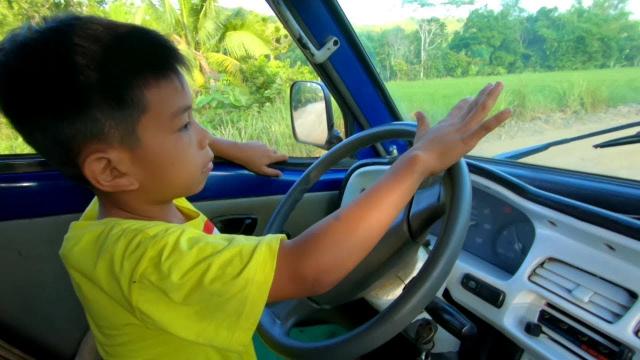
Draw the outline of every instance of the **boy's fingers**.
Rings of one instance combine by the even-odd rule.
[[[485,95],[472,110],[469,116],[467,124],[467,128],[474,129],[487,115],[491,110],[495,104],[503,88],[503,84],[501,82],[497,82]]]
[[[462,121],[465,119],[461,115],[467,112],[467,110],[472,102],[473,102],[473,98],[469,97],[460,100],[452,109],[449,113],[446,118],[449,119],[459,119],[457,120]]]
[[[416,137],[417,137],[421,136],[428,132],[429,128],[429,123],[428,119],[424,113],[420,111],[418,111],[414,114],[417,124]]]
[[[262,168],[260,172],[262,175],[274,177],[278,177],[282,176],[282,172],[276,169],[268,167],[266,167],[266,166]]]
[[[480,103],[486,96],[489,91],[493,89],[494,85],[490,83],[483,87],[473,99],[472,101],[466,109],[465,113],[461,117],[462,121],[466,120],[472,112]]]
[[[468,135],[468,141],[474,146],[483,138],[488,134],[494,130],[503,123],[510,117],[512,113],[512,109],[504,109],[495,115],[478,126],[473,132]]]
[[[272,157],[272,162],[281,162],[286,161],[288,160],[288,156],[285,154],[278,153],[276,152]]]

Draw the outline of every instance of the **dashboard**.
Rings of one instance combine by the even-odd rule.
[[[505,201],[483,190],[475,188],[473,192],[473,196],[469,227],[463,249],[512,275],[515,274],[527,255],[533,243],[535,236],[535,229],[532,221],[522,211]],[[428,232],[437,239],[440,230],[440,220]]]
[[[640,359],[640,280],[640,242],[627,234],[640,234],[638,222],[606,211],[538,190],[499,172],[482,168],[470,161],[472,192],[472,205],[470,223],[463,248],[444,286],[456,303],[475,314],[515,342],[524,352],[523,359]],[[348,181],[359,184],[354,188],[363,189],[374,183],[387,170],[385,166],[371,166],[354,172]],[[426,188],[417,192],[414,201],[438,201],[438,192]],[[441,225],[437,221],[428,231],[427,237],[436,245]],[[344,196],[356,196],[358,191]]]
[[[454,300],[498,329],[524,349],[530,359],[640,359],[640,303],[637,295],[640,291],[640,284],[636,274],[640,274],[640,242],[630,238],[554,210],[521,196],[510,188],[485,177],[474,174],[472,178],[473,192],[473,211],[482,215],[486,211],[494,216],[475,219],[491,225],[491,229],[476,230],[470,227],[463,250],[450,275],[446,286]],[[600,295],[593,292],[600,285],[604,286],[603,295],[622,294],[629,300],[619,316],[609,317],[595,309],[591,301]],[[497,305],[470,292],[464,281],[468,276],[503,294],[502,302]],[[550,279],[558,278],[558,283],[538,279],[538,272],[544,273],[548,264],[564,266],[571,276],[565,279],[552,272]],[[604,307],[605,312],[619,305],[612,303]],[[481,247],[475,239],[479,235],[483,241]],[[566,289],[557,286],[566,282]]]

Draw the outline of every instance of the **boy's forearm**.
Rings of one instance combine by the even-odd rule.
[[[237,163],[242,163],[242,152],[238,151],[240,143],[234,141],[212,136],[210,141],[209,146],[216,156],[219,156],[227,160]]]
[[[480,140],[510,117],[511,109],[505,109],[486,119],[503,89],[503,84],[499,82],[484,87],[475,98],[463,98],[436,127],[430,129],[424,112],[416,112],[417,129],[413,147],[399,158],[384,177],[356,200],[310,228],[295,239],[282,245],[279,250],[275,276],[269,296],[270,301],[317,295],[330,289],[346,276],[372,249],[382,237],[399,212],[407,203],[425,177],[445,170],[470,151]]]
[[[279,297],[284,298],[315,295],[324,292],[333,287],[361,262],[380,240],[400,211],[408,202],[420,184],[428,174],[418,172],[416,169],[430,168],[424,165],[418,166],[418,162],[428,161],[422,155],[411,152],[399,158],[386,174],[378,182],[345,208],[340,209],[320,222],[311,227],[294,239],[283,244],[279,255],[278,266],[293,267],[289,270],[281,269],[275,273],[278,277],[283,271],[292,271],[298,273],[299,279],[289,279],[295,281],[307,282],[309,294],[288,293],[282,289],[274,289],[272,301]],[[276,280],[273,286],[280,286]]]

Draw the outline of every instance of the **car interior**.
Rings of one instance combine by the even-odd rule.
[[[313,298],[269,304],[256,331],[258,359],[298,358],[501,359],[640,359],[640,181],[519,162],[513,154],[500,158],[469,155],[443,173],[426,180],[376,248],[346,279],[328,293]],[[260,176],[226,160],[217,159],[203,191],[189,199],[223,232],[253,235],[284,233],[291,238],[350,201],[376,182],[411,143],[416,124],[403,119],[337,1],[268,0],[268,4],[312,64],[322,82],[298,82],[291,87],[292,136],[302,143],[314,144],[329,151],[318,158],[293,157],[275,166],[284,173],[278,178]],[[89,328],[58,253],[68,225],[78,218],[93,196],[89,189],[69,181],[37,155],[0,155],[0,359],[74,359]],[[304,124],[295,121],[294,98],[307,91],[313,92],[313,99],[325,105],[310,126],[323,129],[323,141],[305,139]],[[331,111],[333,100],[344,115],[345,134],[338,134]],[[637,150],[639,145],[625,138],[623,146]],[[627,166],[637,166],[632,157]]]

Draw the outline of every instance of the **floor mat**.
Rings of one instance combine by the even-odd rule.
[[[303,342],[309,342],[323,340],[333,338],[341,335],[347,332],[347,330],[339,325],[327,324],[319,325],[303,327],[297,327],[291,330],[290,335],[292,338]],[[262,340],[256,332],[253,338],[254,345],[258,360],[284,360],[285,358],[278,355],[269,349],[267,345]]]

